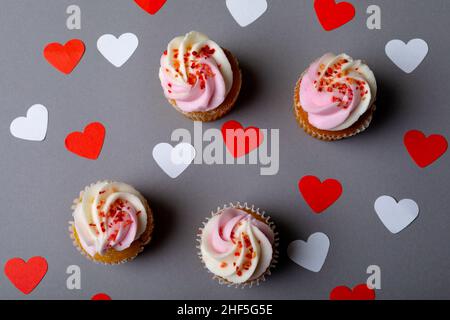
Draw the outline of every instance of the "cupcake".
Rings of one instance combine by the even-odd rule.
[[[174,38],[169,44],[167,50],[162,54],[159,76],[165,96],[173,107],[187,117],[195,121],[213,121],[222,117],[230,111],[234,106],[240,91],[242,78],[237,60],[228,50],[224,49],[204,35],[198,32],[193,31],[183,36]]]
[[[375,107],[377,88],[375,76],[368,66],[359,60],[354,60],[346,54],[335,55],[331,53],[327,53],[312,64],[302,75],[296,85],[294,99],[294,109],[297,120],[300,125],[309,135],[322,140],[333,141],[353,136],[365,130],[370,124]]]
[[[152,212],[145,198],[131,186],[123,183],[107,181],[101,181],[86,187],[74,201],[72,208],[74,221],[70,223],[71,237],[75,246],[84,255],[89,259],[102,264],[117,264],[126,262],[135,258],[150,241],[154,225]]]
[[[238,203],[225,206],[212,213],[212,217],[208,219],[200,230],[198,242],[199,255],[205,267],[213,274],[213,278],[218,280],[222,284],[239,287],[251,286],[265,280],[277,262],[278,254],[277,250],[278,240],[273,222],[253,206],[242,205]]]

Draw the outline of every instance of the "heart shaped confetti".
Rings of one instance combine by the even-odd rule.
[[[114,35],[108,34],[102,35],[97,42],[97,47],[100,53],[113,65],[118,68],[125,64],[133,54],[138,47],[139,41],[136,35],[132,33],[123,33],[118,39]]]
[[[27,295],[31,293],[39,284],[42,280],[46,274],[48,269],[48,265],[46,259],[42,257],[37,256],[31,258],[26,262],[20,258],[15,258],[8,260],[4,267],[4,272],[7,277],[15,287],[23,293]]]
[[[412,73],[423,61],[427,55],[429,50],[428,44],[424,40],[420,39],[416,39],[410,40],[406,45],[403,41],[396,39],[387,42],[385,49],[385,53],[394,64],[406,73]]]
[[[253,23],[265,13],[268,7],[267,0],[226,0],[226,5],[228,9],[232,16],[241,27],[245,27]]]
[[[99,157],[102,149],[106,132],[105,128],[102,124],[98,122],[94,122],[87,125],[83,132],[73,132],[68,135],[65,140],[65,145],[67,150],[77,155],[88,159],[95,160]]]
[[[44,49],[44,56],[47,61],[54,67],[61,72],[65,74],[70,74],[73,70],[78,64],[83,56],[85,51],[85,45],[81,40],[77,39],[72,39],[64,45],[57,43],[51,43],[47,45]]]
[[[307,203],[315,213],[321,213],[337,201],[341,195],[343,191],[342,186],[340,182],[334,179],[328,179],[322,182],[315,176],[305,176],[300,180],[298,185],[300,192]]]
[[[31,141],[43,141],[46,137],[48,122],[48,111],[46,107],[40,104],[35,104],[28,109],[26,117],[19,117],[13,120],[10,125],[10,131],[13,136],[20,139]]]
[[[180,175],[188,168],[194,159],[196,154],[196,150],[191,144],[187,143],[181,143],[173,147],[167,143],[159,143],[154,147],[152,155],[154,159],[158,165],[167,175],[173,179],[177,178]]]
[[[424,168],[430,165],[440,158],[443,154],[444,155],[448,148],[448,143],[445,137],[441,135],[433,134],[428,137],[427,138],[423,132],[416,130],[411,130],[406,133],[404,137],[404,144],[407,150],[411,157],[414,161],[419,167]]]
[[[226,145],[227,149],[234,158],[238,158],[244,156],[252,151],[256,149],[262,144],[264,137],[263,133],[259,128],[255,127],[250,127],[244,128],[238,121],[231,120],[224,123],[221,130],[224,141]]]
[[[314,5],[315,10],[318,18],[322,26],[326,31],[330,31],[338,28],[349,22],[354,18],[356,11],[353,5],[347,2],[342,2],[338,3],[334,0],[315,0]]]
[[[329,249],[330,245],[330,241],[327,235],[323,233],[318,232],[311,235],[306,242],[302,240],[297,240],[290,243],[287,249],[287,253],[290,259],[299,265],[308,270],[315,272],[319,272],[322,268],[327,256]]]
[[[375,201],[374,208],[378,216],[387,229],[392,233],[395,234],[399,233],[412,223],[419,215],[419,208],[416,202],[412,200],[408,199],[404,199],[398,202],[394,198],[385,195],[380,197]]]
[[[104,301],[108,300],[112,300],[110,296],[104,293],[98,293],[94,295],[91,298],[91,300],[98,301],[104,300]]]
[[[351,289],[345,286],[339,286],[333,289],[330,294],[330,300],[375,300],[376,296],[375,294],[375,290],[368,287],[367,284],[360,284]]]
[[[135,0],[135,3],[139,5],[143,10],[152,15],[156,14],[159,10],[163,7],[167,0]]]

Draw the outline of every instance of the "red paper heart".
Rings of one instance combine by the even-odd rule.
[[[4,273],[15,287],[22,292],[27,295],[31,293],[34,290],[44,277],[48,269],[48,265],[45,258],[36,256],[31,258],[26,262],[20,258],[15,258],[8,260],[4,267]]]
[[[167,0],[134,0],[136,4],[137,4],[145,11],[152,15],[156,14],[159,10],[163,7]]]
[[[228,150],[234,158],[238,158],[244,156],[260,146],[263,141],[264,137],[263,133],[259,128],[255,127],[248,127],[244,129],[242,125],[238,121],[231,120],[223,124],[221,131],[222,131],[222,135]]]
[[[353,19],[355,15],[355,9],[353,5],[347,2],[342,2],[338,3],[334,0],[315,0],[314,5],[315,10],[320,23],[326,31],[330,31],[335,29],[347,23]]]
[[[61,72],[65,74],[70,74],[77,65],[83,56],[85,51],[85,45],[81,40],[73,39],[69,41],[64,45],[59,44],[61,43],[51,43],[46,46],[43,53],[46,60],[54,67]]]
[[[102,148],[105,136],[105,128],[102,124],[98,122],[94,122],[89,124],[85,127],[84,132],[73,132],[68,135],[65,140],[65,145],[67,149],[71,152],[76,154],[82,157],[94,160],[98,158]]]
[[[91,297],[91,300],[112,300],[110,296],[104,293],[98,293]]]
[[[445,137],[441,135],[434,134],[427,137],[420,131],[416,130],[411,130],[406,133],[404,137],[404,143],[411,157],[419,167],[424,168],[428,166],[434,162],[442,156],[446,152],[448,147],[448,143]]]
[[[339,286],[333,289],[330,294],[330,300],[375,300],[376,297],[374,289],[370,289],[366,284],[360,284],[351,289],[345,286]]]
[[[336,180],[332,179],[327,179],[322,183],[317,177],[313,176],[305,176],[300,180],[298,185],[300,192],[307,203],[315,213],[321,213],[333,204],[341,195],[343,190],[340,182]]]

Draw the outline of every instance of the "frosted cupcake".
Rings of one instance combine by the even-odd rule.
[[[207,220],[199,234],[199,256],[205,266],[221,284],[233,285],[237,287],[258,284],[268,276],[275,265],[278,256],[277,249],[278,241],[273,222],[256,208],[238,204],[223,207],[212,213],[212,217]]]
[[[162,54],[159,76],[165,96],[173,107],[187,117],[195,121],[213,121],[222,117],[230,111],[234,106],[240,91],[242,78],[237,60],[228,50],[224,49],[204,35],[198,32],[193,31],[183,36],[174,38],[169,44],[166,51]]]
[[[313,137],[323,140],[333,141],[353,136],[365,130],[370,124],[375,107],[377,88],[375,76],[368,66],[359,60],[354,60],[346,54],[335,55],[331,53],[327,53],[312,64],[302,75],[296,85],[294,99],[294,108],[297,121],[304,130]]]
[[[89,259],[99,263],[108,264],[119,264],[133,259],[143,250],[144,246],[150,242],[153,229],[153,217],[152,212],[145,198],[131,186],[123,183],[107,181],[101,181],[86,187],[74,201],[72,208],[74,221],[70,223],[71,238],[79,251]]]

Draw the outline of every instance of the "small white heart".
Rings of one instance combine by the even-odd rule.
[[[268,7],[267,0],[226,0],[226,5],[229,11],[238,24],[242,27],[245,27],[256,21],[260,17],[264,14]]]
[[[43,141],[46,137],[48,122],[48,111],[46,107],[40,104],[35,104],[28,109],[26,117],[19,117],[13,120],[10,125],[10,131],[13,136],[20,139],[32,141]]]
[[[330,241],[327,235],[323,233],[319,232],[311,235],[306,242],[302,240],[297,240],[290,243],[287,249],[287,253],[289,258],[297,264],[310,271],[317,272],[321,270],[324,263],[326,259],[329,249],[330,245]]]
[[[391,233],[396,234],[403,230],[415,220],[418,216],[419,212],[419,208],[416,202],[412,200],[408,199],[404,199],[398,202],[394,198],[385,195],[380,197],[375,201],[374,208],[378,216],[382,222],[385,226]]]
[[[154,147],[153,152],[153,157],[156,162],[161,169],[170,177],[174,180],[176,178],[188,168],[194,159],[196,154],[195,148],[191,144],[187,143],[181,143],[174,147],[167,143],[159,143]]]
[[[403,41],[396,39],[387,42],[385,49],[386,55],[390,58],[393,63],[406,73],[411,73],[420,65],[427,55],[429,50],[428,44],[424,40],[420,39],[416,39],[410,40],[406,45]]]
[[[114,35],[108,34],[102,35],[97,42],[97,47],[100,53],[113,65],[118,68],[125,64],[133,54],[138,47],[139,41],[136,35],[132,33],[123,33],[118,39]]]

